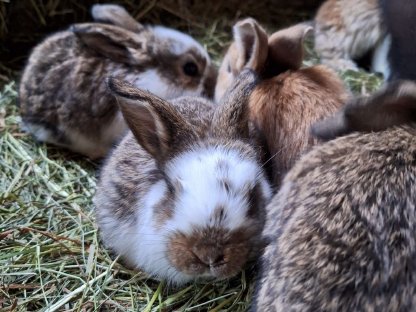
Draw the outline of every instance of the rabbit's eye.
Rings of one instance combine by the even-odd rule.
[[[185,74],[189,76],[194,77],[198,75],[198,69],[197,65],[193,62],[188,62],[183,66],[183,70]]]

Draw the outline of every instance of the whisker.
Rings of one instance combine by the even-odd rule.
[[[283,151],[284,147],[282,148],[273,155],[262,164],[261,165],[260,167],[262,168],[272,160],[279,154]]]

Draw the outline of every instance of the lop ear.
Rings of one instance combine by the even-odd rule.
[[[267,54],[267,35],[263,28],[252,18],[247,18],[235,24],[233,30],[234,38],[237,50],[237,58],[235,62],[236,71],[239,72],[245,68],[249,68],[259,73],[265,65]]]
[[[194,137],[194,132],[191,126],[177,110],[168,102],[148,92],[136,88],[130,84],[122,80],[115,78],[108,78],[107,84],[112,93],[116,96],[120,109],[127,124],[139,144],[160,163],[164,163],[181,146],[187,143],[184,141]]]
[[[115,25],[123,28],[133,32],[139,32],[143,30],[144,26],[137,22],[122,6],[111,4],[94,4],[91,9],[91,14],[95,22],[107,23]]]
[[[273,71],[273,75],[289,69],[298,69],[301,67],[304,56],[304,48],[303,46],[305,37],[314,29],[309,25],[305,23],[301,23],[285,29],[278,31],[271,35],[268,41],[269,50],[268,53],[268,70]]]
[[[331,117],[319,122],[312,127],[312,133],[323,140],[327,140],[356,131],[368,132],[375,131],[381,131],[391,127],[413,122],[416,122],[416,83],[408,81],[402,81],[389,84],[381,90],[369,97],[360,97],[353,100],[346,104],[343,109]]]
[[[74,33],[86,47],[116,62],[130,64],[132,65],[144,63],[148,57],[143,51],[143,47],[144,43],[139,41],[134,33],[116,26],[94,23],[85,23],[81,24],[75,24],[70,27],[70,31]]]
[[[250,95],[257,82],[257,76],[255,72],[249,69],[245,69],[237,76],[233,83],[223,96],[219,105],[213,116],[213,133],[219,136],[230,138],[248,138],[249,136],[248,124],[249,112],[248,104]]]

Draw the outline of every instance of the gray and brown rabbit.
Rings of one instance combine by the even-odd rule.
[[[178,31],[160,26],[144,26],[135,21],[122,7],[115,5],[97,5],[92,8],[93,19],[106,23],[88,23],[72,25],[69,29],[54,34],[47,38],[34,49],[21,78],[19,98],[24,127],[39,140],[65,147],[93,158],[103,157],[127,129],[114,97],[108,96],[105,81],[108,76],[121,77],[139,88],[150,91],[163,98],[172,98],[184,95],[201,95],[212,96],[215,80],[216,72],[207,53],[202,46],[189,36]]]
[[[248,97],[256,82],[254,72],[246,71],[239,76],[218,106],[202,98],[194,97],[182,97],[171,101],[167,101],[113,78],[109,82],[110,89],[117,96],[121,111],[131,131],[112,153],[102,171],[94,202],[96,207],[97,221],[104,244],[122,257],[130,266],[143,270],[153,277],[177,284],[203,279],[223,279],[238,274],[247,262],[256,258],[264,243],[260,240],[265,216],[264,209],[271,196],[271,190],[263,171],[257,150],[250,142],[248,126]]]
[[[359,98],[350,102],[338,113],[312,127],[315,135],[324,139],[335,139],[317,147],[300,159],[286,177],[279,192],[267,207],[267,219],[264,235],[270,243],[262,257],[262,272],[259,280],[253,310],[265,312],[278,311],[414,311],[416,304],[416,134],[416,86],[414,82],[405,81],[392,83],[369,98]]]

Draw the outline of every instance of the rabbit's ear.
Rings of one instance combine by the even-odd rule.
[[[118,63],[124,63],[132,65],[143,64],[149,60],[149,56],[144,51],[144,42],[138,40],[138,36],[129,31],[116,26],[94,23],[86,23],[82,24],[73,24],[70,29],[80,40],[87,48]]]
[[[278,31],[271,35],[268,41],[269,50],[268,53],[268,67],[272,67],[267,71],[273,71],[273,74],[277,74],[283,71],[291,69],[295,70],[301,67],[304,56],[304,48],[303,46],[305,37],[314,29],[309,25],[305,23],[301,23],[285,29]]]
[[[234,38],[237,50],[236,54],[237,58],[235,61],[236,71],[239,72],[244,68],[249,68],[259,72],[262,70],[265,65],[267,54],[267,34],[255,20],[251,18],[247,18],[235,24],[233,28]]]
[[[91,9],[91,13],[94,21],[103,23],[107,23],[115,25],[134,32],[139,32],[144,29],[144,26],[137,22],[122,6],[111,4],[94,4]]]
[[[396,126],[408,123],[416,122],[416,83],[409,81],[400,81],[389,84],[381,90],[369,97],[359,97],[351,101],[340,111],[333,116],[329,118],[319,122],[312,127],[312,133],[316,136],[322,139],[327,140],[356,131],[368,132],[373,131],[381,131],[393,126]]]
[[[249,109],[248,104],[250,95],[256,84],[257,80],[257,76],[255,72],[246,68],[238,75],[231,86],[227,90],[214,114],[213,121],[213,132],[218,136],[230,138],[248,138],[249,134],[248,127]]]
[[[107,82],[108,87],[116,97],[121,111],[126,122],[139,144],[156,159],[159,163],[163,163],[181,148],[179,147],[187,144],[185,141],[194,139],[194,132],[191,125],[185,119],[170,103],[148,92],[136,88],[130,84],[122,80],[115,78],[109,78]]]

